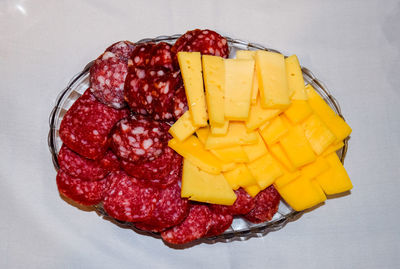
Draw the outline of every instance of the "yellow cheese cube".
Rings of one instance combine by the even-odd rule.
[[[201,170],[187,159],[184,159],[183,166],[182,185],[181,192],[181,196],[190,200],[208,203],[226,205],[232,205],[236,199],[236,195],[231,188],[222,174],[214,175]]]
[[[285,152],[293,165],[297,168],[312,162],[316,159],[314,152],[305,136],[303,131],[300,126],[294,126],[279,140]]]
[[[183,141],[179,141],[174,138],[168,141],[168,145],[173,149],[179,154],[190,161],[194,164],[199,167],[203,170],[210,173],[217,174],[221,173],[222,167],[222,162],[212,154],[209,151],[205,150],[203,145],[196,136],[192,135]]]
[[[284,111],[285,116],[293,123],[296,124],[302,121],[311,115],[313,111],[311,107],[309,105],[307,101],[301,100],[293,100],[292,103],[287,110]]]
[[[231,146],[233,147],[229,147],[218,149],[211,149],[210,152],[212,153],[218,158],[223,161],[228,162],[248,162],[249,160],[248,156],[242,146]]]
[[[258,97],[257,100],[256,104],[251,105],[249,115],[245,122],[248,130],[254,130],[258,128],[264,124],[269,120],[273,118],[278,115],[281,111],[280,109],[275,109],[263,108],[261,105],[260,97]]]
[[[243,122],[230,122],[229,125],[227,134],[223,136],[217,136],[209,134],[206,140],[205,147],[207,149],[214,149],[235,146],[240,145],[253,144],[257,142],[257,132],[247,132],[246,128]]]
[[[249,114],[251,93],[253,76],[254,72],[254,60],[230,59],[225,59],[225,64],[225,118],[232,120],[246,120]]]
[[[296,55],[291,55],[285,59],[285,64],[288,83],[289,95],[289,97],[290,95],[292,100],[307,100],[307,95],[305,91],[305,86],[303,76],[300,65],[298,59]]]
[[[268,149],[272,156],[290,172],[292,172],[296,170],[296,168],[292,163],[283,149],[280,143],[279,142],[271,145],[268,145]]]
[[[225,122],[224,98],[225,90],[225,66],[224,59],[220,57],[208,55],[203,55],[202,58],[203,69],[203,73],[206,96],[207,105],[209,120],[211,127],[223,125]]]
[[[308,178],[313,179],[315,178],[329,169],[330,167],[329,163],[322,157],[318,157],[315,161],[307,165],[303,166],[300,170],[302,175],[304,175]]]
[[[287,108],[290,104],[288,85],[287,81],[285,63],[284,56],[281,54],[261,50],[256,52],[256,68],[259,86],[259,90],[261,99],[261,105],[266,108],[272,108],[283,109]]]
[[[320,187],[312,183],[311,180],[304,176],[301,176],[281,188],[276,188],[282,197],[293,209],[297,211],[301,211],[312,207],[326,200],[326,196]]]
[[[264,189],[269,186],[274,182],[276,178],[280,177],[283,173],[276,161],[270,154],[267,154],[254,161],[247,164],[247,166],[252,174],[255,178],[257,182],[261,189]]]
[[[258,83],[257,74],[255,70],[253,77],[253,81],[251,93],[251,104],[255,104],[257,102],[258,88]],[[251,59],[255,60],[256,51],[242,50],[240,50],[236,52],[236,58],[239,59]]]
[[[227,120],[226,120],[223,125],[219,126],[211,125],[210,128],[212,134],[215,135],[225,135],[227,133],[229,125],[229,121]]]
[[[288,129],[280,116],[276,117],[270,121],[269,125],[261,131],[261,133],[262,137],[267,144],[270,145],[277,142],[282,136],[288,132]]]
[[[182,76],[184,84],[186,96],[188,101],[188,106],[195,126],[203,126],[207,125],[208,115],[206,109],[206,102],[204,94],[203,81],[202,71],[201,56],[200,52],[178,52],[178,55],[177,55]]]
[[[197,127],[193,124],[192,119],[190,113],[190,111],[186,111],[174,124],[170,127],[169,132],[173,137],[181,141],[182,141],[194,133],[199,127]]]
[[[252,185],[244,188],[244,189],[250,196],[255,197],[261,190],[261,188],[256,184],[254,185]]]
[[[315,90],[311,85],[307,85],[306,90],[308,97],[308,102],[315,114],[319,116],[320,118],[326,125],[330,130],[336,137],[336,143],[343,140],[350,135],[352,131],[350,126],[339,116],[329,106],[323,99]]]
[[[339,159],[336,153],[332,153],[324,158],[328,162],[330,167],[328,170],[316,177],[317,182],[321,187],[327,195],[331,195],[341,193],[352,189],[352,183],[345,169]]]
[[[205,126],[205,127],[200,128],[196,130],[196,134],[198,139],[200,140],[203,145],[205,145],[206,141],[210,131],[209,128],[209,126]]]
[[[336,142],[332,144],[321,154],[322,156],[326,156],[337,151],[343,147],[344,145],[343,141],[338,141],[340,142]]]
[[[223,173],[229,185],[235,190],[239,188],[240,187],[245,187],[257,184],[257,182],[253,175],[250,172],[246,165],[242,164],[237,164],[237,165],[233,170],[226,172]]]
[[[249,145],[243,145],[242,148],[248,158],[248,161],[253,161],[262,156],[268,153],[268,151],[266,146],[260,134],[258,132],[257,135],[257,141],[255,144]]]
[[[317,115],[313,114],[304,121],[301,125],[304,131],[305,136],[309,142],[314,151],[317,155],[321,154],[324,150],[336,140],[336,137],[320,119]]]

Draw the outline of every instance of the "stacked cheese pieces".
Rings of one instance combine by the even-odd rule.
[[[189,109],[170,129],[173,139],[169,141],[169,146],[184,157],[182,188],[181,196],[197,201],[217,204],[232,205],[237,197],[233,191],[241,187],[254,197],[260,191],[273,184],[287,203],[295,210],[303,210],[314,206],[326,200],[326,195],[341,193],[352,188],[351,182],[336,153],[343,145],[343,140],[351,133],[351,129],[341,117],[337,115],[310,85],[305,86],[299,62],[295,55],[286,58],[281,54],[265,51],[237,51],[236,59],[225,59],[215,56],[201,55],[196,52],[179,52],[178,57],[187,96]]]

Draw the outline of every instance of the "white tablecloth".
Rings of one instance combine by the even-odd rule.
[[[281,1],[155,1],[86,1],[2,0],[0,4],[0,226],[0,268],[11,268],[246,268],[400,268],[399,196],[400,168],[400,2],[391,0]],[[179,250],[167,247],[161,240],[141,235],[101,219],[96,213],[79,210],[61,199],[56,189],[55,178],[56,174],[47,145],[48,117],[57,95],[74,75],[113,42],[126,39],[134,41],[147,37],[180,33],[197,27],[213,29],[225,35],[255,42],[281,51],[286,54],[297,54],[302,64],[310,69],[324,82],[339,101],[345,116],[353,130],[345,166],[354,184],[351,195],[327,201],[325,205],[305,214],[279,231],[262,237],[228,243],[202,244]]]

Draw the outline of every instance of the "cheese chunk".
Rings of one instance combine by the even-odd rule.
[[[302,175],[304,175],[308,178],[313,179],[315,178],[326,171],[331,167],[326,159],[322,157],[318,157],[315,161],[307,165],[302,167],[300,170]]]
[[[251,104],[255,104],[257,101],[258,91],[259,93],[258,87],[259,89],[258,83],[257,74],[255,70],[253,77],[253,81],[251,93]],[[240,50],[236,52],[236,58],[239,59],[251,59],[255,60],[256,51],[242,50]]]
[[[237,162],[235,163],[244,162],[248,162],[249,160],[248,156],[242,146],[231,146],[233,147],[229,147],[218,149],[211,149],[210,152],[216,156],[219,159],[225,162]]]
[[[232,120],[246,120],[249,114],[251,93],[253,76],[254,72],[254,60],[226,59],[225,64],[225,118]]]
[[[305,85],[302,72],[301,69],[298,59],[296,55],[291,55],[285,59],[285,63],[287,79],[288,83],[289,95],[290,96],[292,100],[307,100],[307,95],[305,91]]]
[[[276,188],[284,200],[296,211],[301,211],[313,207],[326,200],[326,197],[323,191],[318,185],[313,183],[310,179],[305,176],[300,176],[288,184],[281,188]]]
[[[260,97],[258,97],[257,100],[256,104],[251,105],[249,115],[245,122],[247,130],[254,130],[258,128],[264,124],[269,120],[273,118],[278,115],[281,111],[280,109],[273,109],[263,108],[261,105]]]
[[[274,183],[275,188],[283,188],[283,187],[297,178],[301,175],[301,172],[298,170],[296,170],[292,172],[287,171],[286,169],[282,169],[283,173],[283,175],[277,178]]]
[[[170,128],[168,132],[175,138],[181,141],[182,141],[194,133],[199,127],[195,126],[193,123],[190,113],[190,111],[186,111]]]
[[[233,170],[226,172],[223,173],[229,185],[235,190],[239,188],[240,187],[245,187],[257,184],[256,180],[246,165],[242,164],[238,164]]]
[[[208,136],[205,143],[205,149],[215,149],[219,148],[230,147],[240,145],[253,144],[257,142],[257,132],[247,132],[245,125],[241,122],[230,122],[227,134],[223,136],[217,136],[210,134]]]
[[[289,108],[284,111],[285,116],[293,123],[295,124],[300,122],[304,120],[310,116],[313,112],[312,108],[309,105],[307,101],[301,100],[293,100],[291,106],[290,104]]]
[[[256,179],[257,183],[262,190],[274,183],[275,179],[281,176],[283,173],[276,161],[270,154],[267,154],[254,161],[247,164],[247,166],[254,177]]]
[[[203,73],[206,96],[208,114],[210,125],[212,129],[216,126],[220,126],[225,124],[224,104],[225,86],[225,66],[224,59],[220,57],[208,55],[202,55]]]
[[[296,170],[296,169],[286,154],[282,147],[280,143],[279,142],[271,145],[268,145],[268,149],[272,156],[290,172],[292,172]]]
[[[352,183],[345,169],[339,159],[335,152],[325,157],[325,159],[329,164],[330,168],[328,170],[316,177],[316,181],[321,187],[327,195],[331,195],[341,193],[352,189]]]
[[[229,121],[226,120],[223,125],[219,126],[211,125],[210,128],[212,134],[215,135],[221,135],[221,136],[226,134],[228,130],[229,125]]]
[[[330,130],[336,137],[336,142],[342,141],[351,134],[352,130],[350,126],[339,116],[335,112],[322,98],[315,90],[311,85],[307,85],[306,90],[308,97],[308,102],[315,114],[319,116],[320,118],[326,125]]]
[[[210,173],[217,174],[221,173],[222,167],[222,162],[212,154],[209,151],[205,150],[203,145],[196,136],[192,135],[183,141],[179,141],[174,138],[168,141],[168,145],[173,149],[179,154],[190,161],[194,164],[199,167],[203,170]]]
[[[251,162],[268,153],[268,151],[263,139],[259,133],[257,133],[257,141],[255,144],[249,145],[245,145],[241,146],[241,147],[247,156],[249,161]]]
[[[264,140],[267,144],[267,145],[271,145],[275,143],[287,132],[288,132],[288,129],[282,120],[281,116],[277,116],[270,122],[268,126],[261,131],[261,134]]]
[[[181,196],[190,200],[201,202],[224,205],[232,205],[236,199],[236,195],[222,174],[214,175],[201,170],[187,159],[184,159],[183,166],[182,185],[181,192]]]
[[[336,137],[320,119],[317,115],[313,114],[304,121],[301,125],[304,131],[305,136],[316,154],[319,155],[330,145],[336,140]]]
[[[244,189],[251,197],[255,197],[262,189],[256,184],[254,185],[252,185],[244,188]]]
[[[261,50],[256,52],[256,68],[259,86],[259,90],[261,99],[261,105],[266,108],[272,108],[283,109],[287,108],[290,104],[288,85],[287,81],[285,63],[284,56],[281,54]]]
[[[206,109],[206,102],[204,93],[202,72],[201,55],[199,52],[178,52],[178,55],[177,55],[182,76],[184,84],[186,96],[188,101],[188,106],[195,126],[203,126],[207,125],[208,115]]]

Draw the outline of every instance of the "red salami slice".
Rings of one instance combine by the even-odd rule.
[[[206,236],[210,237],[219,235],[221,234],[231,226],[233,220],[233,216],[229,214],[222,214],[214,212],[212,212],[211,217],[211,223],[210,228],[206,235]]]
[[[106,170],[110,172],[120,170],[120,163],[116,155],[110,150],[108,150],[105,155],[101,160],[100,158],[100,165]]]
[[[110,174],[109,176],[111,181],[113,182],[106,192],[104,199],[103,206],[106,212],[112,217],[121,221],[133,222],[140,221],[144,221],[150,218],[155,207],[155,205],[158,199],[158,191],[150,187],[145,187],[138,183],[136,179],[127,175],[124,171],[118,171]]]
[[[134,68],[128,75],[125,82],[125,99],[132,111],[144,115],[149,115],[156,120],[172,120],[173,116],[175,88],[179,72],[170,73],[167,69],[160,67],[155,68],[149,68],[145,69],[141,68]]]
[[[169,243],[174,244],[182,244],[187,243],[205,236],[210,228],[211,222],[211,212],[207,205],[192,204],[188,216],[181,223],[161,233],[163,240]]]
[[[120,41],[113,44],[105,50],[111,52],[123,59],[127,62],[130,58],[135,47],[135,44],[129,41]]]
[[[111,145],[114,152],[117,156],[130,162],[147,161],[152,161],[162,154],[167,145],[168,134],[164,123],[158,122],[143,116],[132,116],[119,122],[116,126],[112,135],[112,141]]]
[[[132,66],[134,68],[138,67],[142,68],[159,67],[165,68],[167,70],[173,70],[171,49],[171,45],[167,43],[163,42],[157,43],[148,42],[148,43],[139,44],[134,50],[131,56],[131,61],[129,61],[129,66]]]
[[[109,168],[116,164],[109,165],[105,165],[115,161],[111,158],[114,156],[110,150],[102,159],[98,160],[93,160],[83,157],[69,149],[67,146],[63,145],[60,150],[58,157],[58,161],[61,169],[62,169],[72,176],[79,178],[83,180],[87,180],[91,181],[102,179],[111,171]],[[109,152],[111,152],[111,156]]]
[[[129,112],[127,109],[117,110],[100,103],[90,92],[90,90],[86,90],[84,94],[75,102],[65,115],[61,123],[59,134],[63,142],[71,149],[81,155],[88,158],[93,159],[101,158],[105,153],[109,145],[108,140],[111,129],[119,120],[127,116]]]
[[[185,90],[183,85],[180,87],[179,87],[175,93],[174,104],[174,117],[176,120],[180,118],[188,109],[187,100]]]
[[[195,29],[193,30],[187,31],[187,32],[177,39],[174,45],[172,46],[171,51],[175,54],[180,51],[182,51],[185,46],[189,43],[190,43],[193,38],[199,33],[202,31],[199,29]]]
[[[160,232],[168,228],[176,225],[182,222],[185,217],[187,216],[189,208],[187,199],[183,199],[180,197],[181,189],[177,183],[172,185],[165,189],[160,191],[156,205],[151,218],[145,222],[135,224],[137,228],[144,230],[156,232]]]
[[[126,106],[124,99],[124,88],[125,80],[127,73],[127,61],[112,52],[107,51],[97,58],[90,70],[90,80],[91,90],[93,94],[100,102],[118,109],[122,108]]]
[[[59,192],[65,196],[71,199],[80,204],[85,205],[94,205],[100,203],[103,199],[104,195],[107,185],[108,177],[98,181],[88,181],[77,178],[72,176],[67,173],[63,169],[59,169],[57,176],[57,184]]]
[[[255,200],[255,206],[248,214],[244,215],[246,219],[254,223],[261,223],[268,220],[271,220],[274,215],[277,211],[279,206],[280,200],[280,196],[276,189],[272,185],[264,190],[258,193],[254,200]]]
[[[214,212],[226,215],[226,214],[239,215],[246,214],[251,211],[254,207],[255,206],[255,202],[253,198],[244,190],[241,188],[235,191],[237,198],[233,205],[229,206],[220,205],[212,204],[211,207]]]

